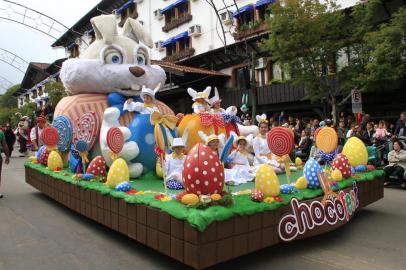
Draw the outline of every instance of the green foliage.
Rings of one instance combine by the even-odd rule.
[[[0,96],[0,108],[6,108],[4,107],[10,108],[17,107],[17,98],[12,96],[20,87],[20,83],[9,88],[4,94]]]
[[[67,93],[62,83],[61,82],[53,81],[54,82],[49,82],[49,83],[45,85],[45,91],[48,93],[49,99],[48,103],[50,107],[54,109],[58,103],[63,97],[67,96]]]

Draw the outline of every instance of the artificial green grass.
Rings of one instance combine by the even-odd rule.
[[[212,206],[205,209],[197,209],[192,207],[188,207],[174,200],[163,202],[154,198],[157,194],[164,191],[163,180],[159,178],[153,173],[147,173],[140,178],[131,182],[131,186],[138,191],[145,191],[145,193],[132,195],[110,188],[102,183],[86,181],[78,181],[72,178],[73,174],[68,168],[58,172],[49,171],[45,166],[38,164],[34,164],[29,161],[24,164],[26,166],[51,176],[55,179],[65,181],[83,188],[97,191],[105,195],[109,195],[115,198],[122,199],[129,203],[136,203],[145,204],[159,209],[178,219],[185,220],[200,231],[204,231],[212,222],[226,220],[236,215],[250,215],[268,210],[273,210],[279,208],[280,206],[289,204],[292,198],[296,198],[299,200],[311,199],[322,195],[323,191],[320,189],[313,190],[309,189],[299,190],[292,194],[279,194],[283,201],[269,203],[252,201],[249,194],[245,194],[233,196],[235,203],[231,207],[217,206]],[[357,173],[358,179],[351,178],[338,182],[338,189],[341,189],[352,186],[353,182],[371,181],[384,174],[383,170],[376,170],[371,172],[361,173]],[[236,192],[249,189],[253,189],[255,185],[254,181],[240,186],[225,187],[232,192]],[[295,182],[302,175],[302,171],[292,172],[291,182]],[[281,184],[287,183],[285,175],[278,175]],[[182,191],[178,191],[168,190],[169,194],[174,195]]]

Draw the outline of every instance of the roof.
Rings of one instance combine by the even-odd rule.
[[[221,72],[211,70],[202,68],[199,68],[181,65],[170,62],[168,62],[160,60],[151,60],[151,64],[155,64],[161,66],[166,72],[181,73],[189,73],[206,75],[217,76],[225,77],[229,77],[230,76]]]
[[[69,58],[61,58],[56,60],[51,64],[49,66],[46,70],[47,73],[50,74],[55,74],[55,73],[60,71],[61,67],[63,62]]]
[[[74,42],[78,38],[82,36],[85,32],[92,29],[91,22],[90,24],[90,19],[96,16],[103,14],[111,14],[115,9],[119,8],[129,0],[103,0],[94,7],[85,15],[78,21],[66,32],[54,42],[51,46],[54,47],[58,47],[62,46],[65,47]]]
[[[22,81],[20,87],[13,95],[14,96],[18,96],[25,93],[27,90],[31,88],[38,83],[45,79],[49,75],[46,71],[46,69],[51,65],[47,63],[30,62],[29,64]]]

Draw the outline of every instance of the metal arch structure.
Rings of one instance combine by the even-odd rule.
[[[7,0],[0,0],[0,19],[4,19],[10,21],[21,24],[28,27],[38,31],[56,40],[64,33],[70,29],[60,22],[55,19],[40,12],[17,3]]]
[[[8,89],[14,85],[13,83],[6,78],[0,75],[0,89],[2,89],[6,91]]]
[[[0,48],[0,61],[1,61],[13,67],[19,71],[24,74],[26,71],[28,67],[29,63],[25,60],[17,55],[7,50]]]

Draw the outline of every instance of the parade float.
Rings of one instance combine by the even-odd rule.
[[[60,78],[72,95],[61,100],[56,109],[53,123],[42,132],[41,139],[44,144],[25,165],[27,183],[74,211],[196,269],[208,267],[276,244],[315,236],[335,229],[347,223],[359,210],[383,197],[383,172],[368,165],[368,155],[364,144],[356,138],[349,139],[341,153],[336,152],[338,139],[334,129],[326,127],[318,131],[316,141],[326,165],[322,166],[312,158],[304,163],[298,158],[292,162],[289,156],[294,148],[293,131],[282,127],[274,128],[266,134],[266,143],[279,162],[284,165],[285,173],[277,174],[272,166],[266,163],[256,166],[255,180],[239,185],[225,185],[225,167],[227,157],[240,135],[238,120],[233,109],[215,112],[200,109],[219,100],[209,100],[210,89],[203,87],[204,91],[187,90],[194,101],[194,113],[178,118],[168,106],[155,99],[155,94],[165,82],[165,72],[158,66],[150,65],[148,50],[153,41],[136,20],[128,19],[123,28],[117,28],[115,16],[103,15],[91,20],[97,38],[78,59],[69,59],[63,65]],[[218,152],[209,147],[210,141],[224,139],[222,151]],[[172,161],[182,172],[177,175],[168,169]]]

